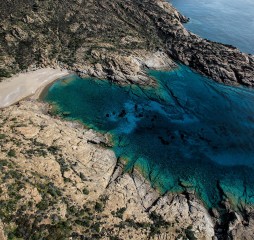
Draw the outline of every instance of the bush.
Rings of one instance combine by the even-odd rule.
[[[187,238],[190,240],[197,240],[197,239],[194,234],[194,233],[191,228],[187,227],[189,228],[185,229],[185,233]]]
[[[5,139],[7,136],[4,134],[0,134],[0,140]]]
[[[86,195],[90,194],[89,193],[89,190],[86,188],[83,189],[83,194]]]
[[[100,231],[100,224],[101,223],[97,222],[96,223],[91,226],[91,227],[95,232],[99,233]]]
[[[118,209],[115,214],[115,216],[119,218],[123,218],[123,215],[126,210],[126,208],[124,207],[119,209]]]
[[[100,197],[100,201],[104,203],[105,205],[108,200],[110,198],[106,195],[101,195]]]
[[[149,216],[152,221],[153,221],[153,225],[151,227],[150,232],[151,236],[153,236],[157,234],[160,234],[160,228],[163,227],[170,225],[165,221],[160,214],[158,214],[154,211],[152,212],[151,212]]]
[[[100,212],[104,211],[103,210],[103,205],[101,203],[97,202],[96,203],[94,209],[95,207],[95,211]]]
[[[8,78],[11,77],[11,73],[6,70],[1,68],[0,71],[0,78],[6,78],[4,77]]]
[[[52,154],[54,155],[57,154],[58,151],[60,150],[59,147],[55,146],[50,146],[49,148],[48,146],[48,151]]]
[[[42,200],[36,205],[39,210],[46,210],[47,209],[49,205],[47,200],[44,199]]]
[[[6,154],[10,157],[16,157],[16,153],[14,149],[12,149]]]

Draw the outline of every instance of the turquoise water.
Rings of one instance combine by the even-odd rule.
[[[202,37],[215,41],[233,45],[245,52],[254,54],[254,1],[252,0],[204,0],[167,0],[170,2],[182,13],[186,16],[190,18],[190,22],[184,25],[186,28]]]
[[[180,66],[177,70],[169,72],[152,71],[148,73],[155,78],[158,84],[156,88],[132,86],[119,87],[107,81],[88,78],[82,79],[73,74],[54,83],[45,95],[44,100],[57,106],[60,113],[69,112],[68,119],[77,119],[94,129],[111,133],[114,139],[114,145],[113,149],[118,157],[124,157],[128,160],[128,166],[138,166],[153,185],[163,191],[182,192],[187,189],[193,191],[206,203],[208,207],[215,206],[223,199],[222,190],[226,196],[230,198],[234,205],[249,204],[254,204],[254,91],[246,88],[224,86],[194,72],[184,66]]]

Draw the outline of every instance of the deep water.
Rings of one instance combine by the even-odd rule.
[[[230,44],[237,47],[244,52],[254,54],[254,1],[252,0],[178,0],[168,0],[168,2],[172,3],[181,13],[190,18],[190,22],[184,25],[186,28],[204,38],[207,38],[214,41]]]
[[[158,80],[158,88],[131,86],[121,87],[104,80],[89,79],[82,79],[73,74],[54,83],[45,95],[44,100],[56,105],[59,113],[68,112],[68,119],[78,119],[90,127],[103,132],[110,132],[114,138],[114,150],[117,156],[122,156],[129,160],[128,166],[137,165],[153,185],[162,191],[183,192],[187,188],[197,194],[209,207],[216,206],[223,198],[223,194],[230,198],[234,205],[254,204],[254,91],[246,88],[224,86],[194,72],[184,66],[180,66],[177,70],[169,72],[153,71],[148,73]]]

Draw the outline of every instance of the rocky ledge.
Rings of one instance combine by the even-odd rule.
[[[0,192],[0,239],[126,239],[218,239],[253,239],[254,220],[252,211],[246,212],[244,216],[229,209],[224,212],[225,221],[221,223],[220,214],[215,210],[208,212],[201,202],[192,193],[174,194],[169,193],[162,195],[145,180],[136,169],[126,172],[124,168],[124,163],[121,159],[117,159],[112,151],[106,147],[110,142],[110,136],[99,134],[75,122],[68,122],[49,116],[49,106],[33,101],[26,100],[17,105],[6,108],[0,112]]]

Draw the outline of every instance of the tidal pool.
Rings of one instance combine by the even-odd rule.
[[[176,70],[168,72],[156,71],[150,71],[149,74],[157,80],[158,86],[155,88],[132,85],[121,87],[108,81],[89,78],[82,79],[75,75],[63,78],[53,84],[42,99],[56,106],[58,113],[68,112],[67,119],[74,120],[80,120],[86,125],[94,129],[112,134],[114,141],[113,149],[118,157],[128,158],[128,167],[135,166],[140,168],[147,179],[156,187],[162,191],[182,192],[187,189],[195,192],[204,202],[209,207],[216,206],[226,195],[235,207],[254,203],[254,90],[246,88],[226,86],[215,82],[190,70],[184,66],[180,66]]]

